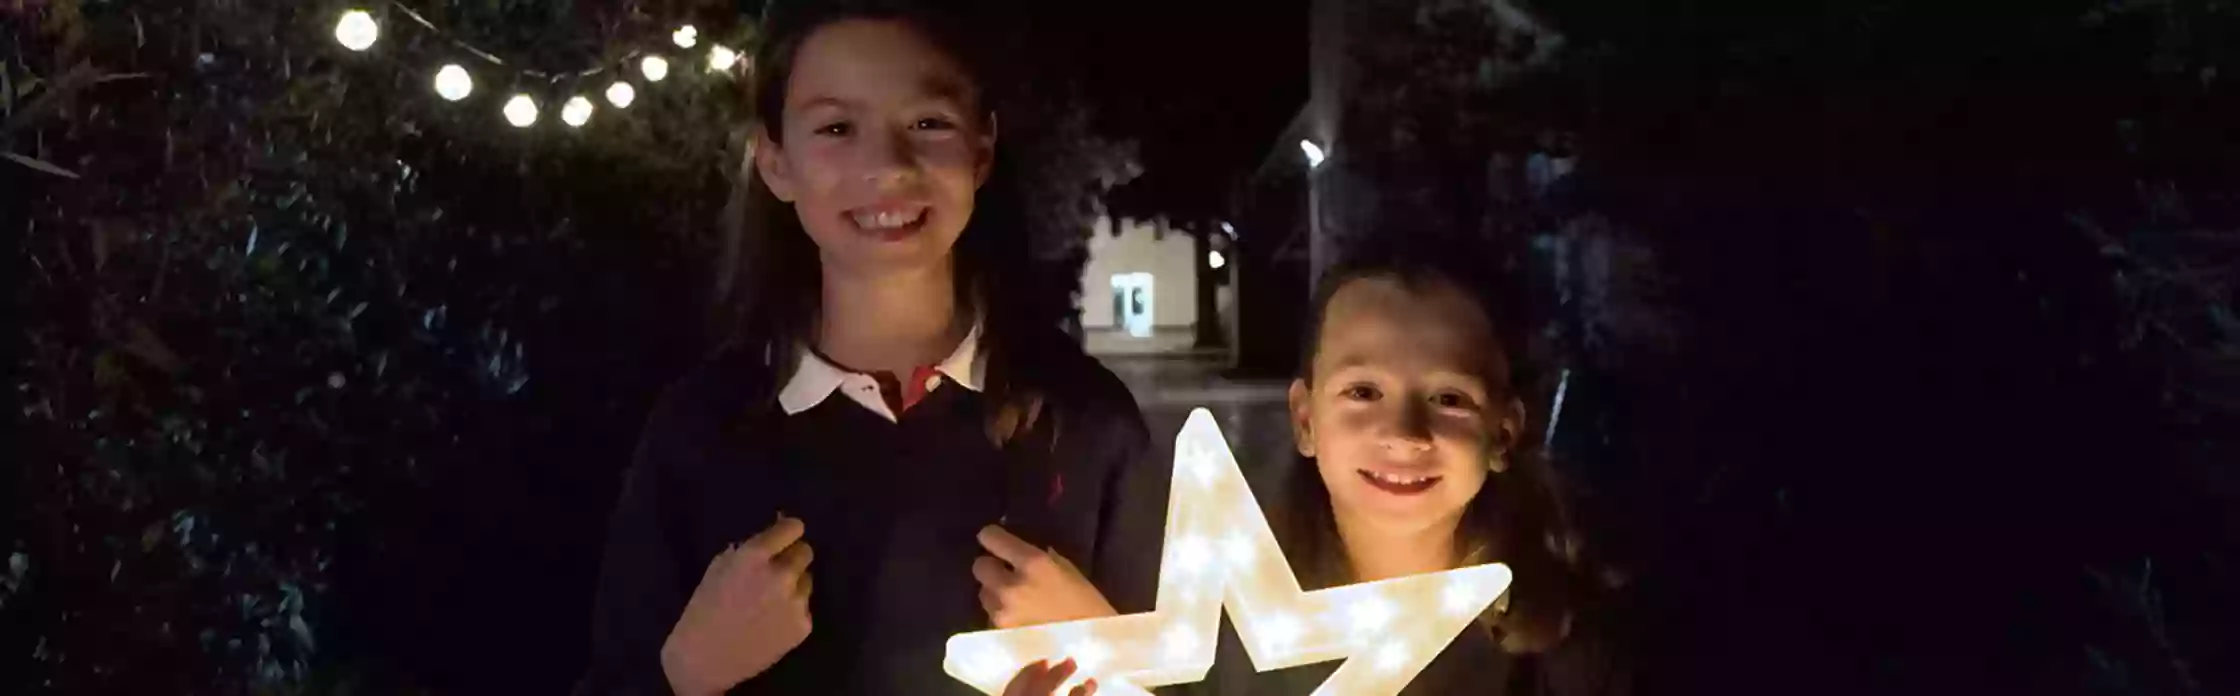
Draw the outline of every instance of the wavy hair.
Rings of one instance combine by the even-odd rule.
[[[1047,298],[1064,293],[1042,292],[1033,274],[1015,165],[998,145],[989,177],[977,193],[974,214],[953,248],[957,306],[975,312],[981,325],[978,351],[987,359],[982,391],[991,404],[984,429],[999,447],[1035,426],[1042,413],[1045,380],[1035,372],[1043,352],[1060,348],[1050,340],[1063,307]],[[822,276],[818,252],[791,205],[779,200],[755,171],[749,153],[724,214],[722,255],[717,284],[719,320],[732,335],[731,344],[769,349],[780,382],[798,366],[794,346],[810,338],[819,308]],[[817,30],[840,21],[866,19],[901,22],[914,29],[962,65],[979,90],[980,117],[994,120],[1002,97],[983,38],[969,17],[932,11],[910,2],[877,1],[772,3],[766,10],[749,89],[751,118],[758,119],[774,142],[783,137],[784,101],[798,49]]]
[[[1503,472],[1493,473],[1465,509],[1456,538],[1455,556],[1462,565],[1504,562],[1515,575],[1510,591],[1481,617],[1480,623],[1508,653],[1540,653],[1561,642],[1569,632],[1576,605],[1594,586],[1581,559],[1581,537],[1573,521],[1567,495],[1528,418],[1516,443],[1494,455],[1507,458]],[[1358,250],[1319,278],[1305,332],[1298,378],[1313,384],[1313,365],[1325,313],[1337,292],[1352,282],[1374,278],[1393,279],[1414,292],[1444,284],[1463,290],[1484,312],[1509,366],[1508,374],[1483,375],[1499,402],[1515,396],[1530,404],[1536,400],[1520,392],[1537,383],[1525,342],[1530,333],[1523,292],[1510,290],[1499,279],[1512,275],[1474,267],[1473,263],[1492,258],[1467,241],[1418,239],[1406,246],[1389,242]],[[1331,500],[1314,463],[1302,456],[1286,481],[1278,528],[1305,585],[1313,589],[1355,582],[1337,529]]]

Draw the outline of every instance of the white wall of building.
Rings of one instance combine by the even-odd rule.
[[[1196,247],[1190,234],[1172,229],[1163,235],[1157,234],[1157,221],[1119,219],[1123,232],[1116,238],[1111,232],[1116,221],[1108,216],[1097,219],[1083,276],[1081,308],[1084,327],[1091,330],[1118,329],[1113,309],[1111,279],[1115,274],[1150,273],[1153,279],[1152,321],[1157,330],[1190,329],[1196,322],[1197,262]]]

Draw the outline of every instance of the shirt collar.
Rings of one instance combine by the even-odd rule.
[[[778,395],[780,405],[785,415],[794,415],[816,406],[851,381],[869,378],[832,364],[804,343],[796,347],[798,357],[797,366]],[[975,392],[981,391],[986,359],[977,351],[981,328],[977,322],[947,358],[933,367],[951,382]]]

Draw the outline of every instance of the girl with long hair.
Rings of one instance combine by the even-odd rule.
[[[1279,543],[1306,591],[1500,561],[1514,573],[1511,587],[1470,630],[1458,635],[1410,685],[1409,694],[1604,694],[1621,692],[1629,681],[1610,657],[1609,644],[1578,635],[1580,607],[1596,596],[1601,584],[1583,569],[1580,539],[1555,472],[1541,453],[1522,397],[1532,380],[1526,356],[1521,294],[1493,286],[1501,274],[1464,265],[1491,257],[1455,240],[1388,239],[1324,273],[1313,301],[1299,372],[1289,389],[1287,404],[1299,460],[1290,468],[1271,515]],[[1330,662],[1258,673],[1232,631],[1224,629],[1214,668],[1205,681],[1176,691],[1217,695],[1308,693],[1337,667]],[[1015,696],[1045,695],[1075,672],[1074,664],[1030,664],[1011,684]]]
[[[1115,556],[1156,550],[1161,519],[1123,515],[1122,493],[1138,485],[1154,511],[1163,499],[1163,475],[1131,476],[1149,440],[1139,413],[1124,386],[1056,328],[1068,295],[1035,275],[1011,169],[997,145],[999,94],[971,22],[892,3],[787,3],[768,12],[754,63],[752,170],[735,202],[726,289],[736,335],[667,394],[651,416],[612,523],[597,598],[591,692],[883,694],[969,692],[940,670],[944,642],[953,633],[1093,616],[1149,606],[1156,570]]]

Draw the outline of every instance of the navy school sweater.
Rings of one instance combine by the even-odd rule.
[[[720,550],[768,527],[779,512],[801,518],[817,559],[811,565],[813,634],[771,669],[731,691],[735,694],[969,694],[975,692],[941,672],[944,643],[951,634],[989,628],[969,566],[982,553],[974,537],[983,525],[998,523],[1031,543],[1055,549],[1077,565],[1123,614],[1153,609],[1169,472],[1161,463],[1145,461],[1149,437],[1131,394],[1110,372],[1069,344],[1036,364],[1045,402],[1035,425],[1000,450],[986,437],[983,395],[952,384],[937,388],[893,423],[836,394],[809,410],[786,417],[773,399],[777,386],[771,351],[736,347],[722,351],[672,387],[651,416],[612,518],[594,607],[592,661],[578,693],[661,694],[669,692],[658,662],[659,650],[708,563]]]

